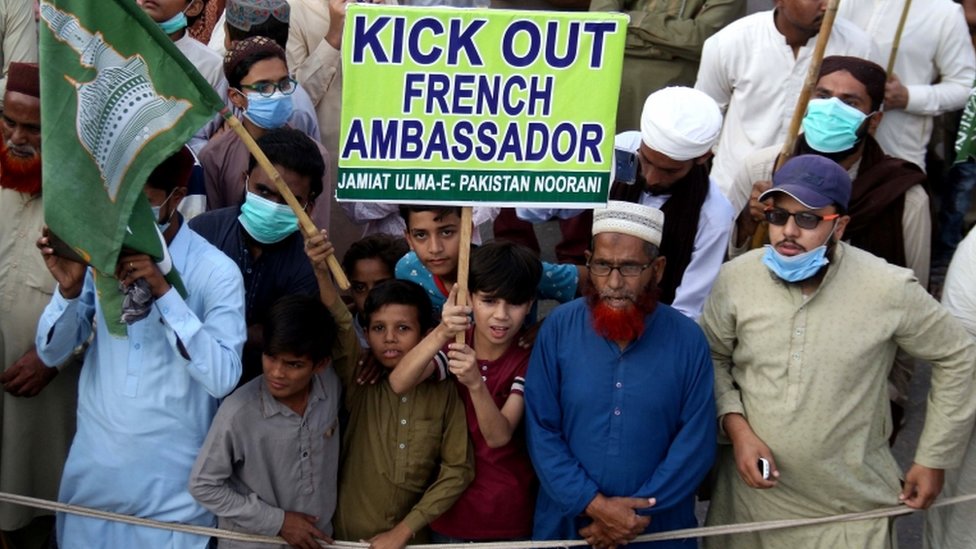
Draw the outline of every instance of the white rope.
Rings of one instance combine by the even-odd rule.
[[[158,521],[19,495],[0,492],[0,501],[24,506],[141,526],[244,542],[278,545],[287,544],[283,538],[248,534],[208,527]],[[919,510],[900,505],[863,512],[842,514],[816,518],[780,520],[715,526],[678,530],[638,536],[631,543],[707,537],[837,523],[871,520],[910,514]],[[548,541],[538,540],[518,542],[513,541],[478,543],[448,544],[420,544],[407,546],[416,549],[548,549],[587,546],[585,540],[566,540]],[[941,507],[976,501],[976,493],[938,500],[930,508]],[[319,542],[322,547],[347,548],[351,549],[368,548],[370,543],[359,542],[336,541],[334,545]]]

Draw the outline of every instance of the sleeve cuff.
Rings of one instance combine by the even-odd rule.
[[[916,114],[924,114],[931,113],[935,107],[929,104],[932,93],[932,86],[926,85],[908,85],[906,88],[908,92],[908,100],[904,110],[909,113]]]
[[[404,524],[415,534],[424,528],[429,524],[429,520],[418,510],[414,509],[403,519]]]
[[[732,413],[737,413],[745,416],[744,408],[741,401],[741,396],[739,392],[735,390],[730,390],[716,398],[717,417],[721,418],[726,415]]]
[[[165,294],[156,300],[156,305],[167,326],[173,330],[184,346],[188,345],[191,338],[202,328],[202,324],[180,295],[176,289],[172,287]]]

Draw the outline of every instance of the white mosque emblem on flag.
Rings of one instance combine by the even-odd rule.
[[[142,147],[157,136],[173,127],[191,107],[190,101],[162,97],[154,88],[144,59],[139,55],[125,58],[103,40],[101,33],[94,33],[83,27],[75,15],[59,10],[46,2],[41,4],[41,16],[56,38],[69,46],[79,54],[80,65],[97,70],[94,80],[81,83],[64,76],[75,88],[78,101],[77,106],[76,129],[80,141],[101,172],[103,183],[110,199],[114,202],[123,179]]]

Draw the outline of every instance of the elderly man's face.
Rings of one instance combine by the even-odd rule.
[[[590,266],[601,265],[616,267],[608,275],[597,276],[591,273],[591,282],[602,304],[614,309],[625,309],[634,307],[651,287],[660,281],[664,268],[664,257],[652,259],[647,252],[647,245],[643,240],[629,235],[617,233],[599,233],[593,240],[593,250],[587,259]],[[619,268],[625,266],[638,266],[643,268],[637,276],[623,276]]]
[[[812,229],[802,229],[796,223],[795,218],[791,216],[784,225],[779,226],[769,223],[769,234],[770,242],[779,253],[786,256],[794,256],[814,249],[827,243],[833,232],[833,240],[837,241],[841,239],[850,217],[845,215],[830,221],[822,219],[817,226]],[[818,209],[810,209],[791,197],[783,193],[774,193],[773,207],[782,209],[791,213],[810,212],[822,217],[837,213],[836,208],[832,206]]]
[[[5,95],[2,129],[3,136],[9,155],[16,158],[26,160],[39,158],[41,142],[40,119],[40,98],[9,90]]]

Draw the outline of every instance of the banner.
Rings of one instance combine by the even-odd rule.
[[[53,233],[95,269],[100,300],[111,331],[124,335],[124,325],[116,324],[122,296],[113,277],[119,252],[124,248],[163,259],[165,249],[142,188],[153,169],[187,142],[189,138],[224,106],[223,101],[170,40],[133,0],[45,0],[40,6],[40,38],[42,165],[45,222]],[[181,288],[176,276],[170,282]]]
[[[343,88],[337,200],[432,204],[561,207],[592,207],[605,204],[609,190],[615,123],[627,19],[624,14],[395,7],[349,4],[343,39]]]
[[[955,144],[955,163],[959,163],[964,162],[976,156],[976,87],[971,92],[963,111]]]

